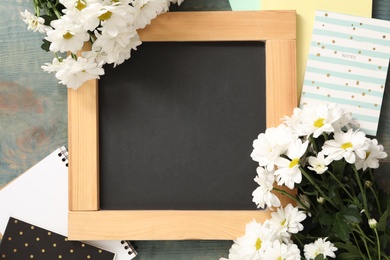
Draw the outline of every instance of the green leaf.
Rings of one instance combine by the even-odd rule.
[[[328,259],[324,257],[323,254],[321,254],[317,255],[314,259],[315,260],[321,260]]]
[[[380,218],[378,222],[376,227],[378,231],[385,231],[387,226],[388,212],[388,210],[386,210]]]
[[[338,213],[342,215],[342,216],[347,222],[352,223],[350,222],[357,224],[362,222],[362,219],[359,210],[356,208],[344,208]]]
[[[362,255],[361,254],[353,253],[349,253],[346,252],[342,253],[338,255],[337,254],[337,259],[342,260],[350,260],[363,259]]]
[[[320,215],[322,216],[319,216],[318,220],[320,224],[325,225],[332,225],[334,223],[335,217],[334,215],[330,215],[330,214],[323,213],[323,214]]]
[[[49,47],[50,49],[50,45],[51,43],[50,42],[44,39],[43,40],[43,44],[41,45],[41,49],[45,50],[44,51],[48,52],[50,51]]]
[[[342,216],[341,217],[339,213],[337,213],[335,218],[334,223],[331,230],[332,230],[333,233],[343,241],[349,241],[349,234],[351,230],[350,229],[347,223]]]

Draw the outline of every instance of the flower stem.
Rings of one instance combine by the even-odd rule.
[[[364,212],[368,219],[370,219],[371,218],[368,210],[367,199],[365,191],[361,182],[359,174],[357,170],[356,171],[356,167],[352,166],[353,170],[355,174],[356,180],[360,189],[362,195],[363,201]]]
[[[301,166],[300,169],[302,173],[316,189],[321,195],[324,199],[328,201],[330,204],[336,208],[338,207],[334,204],[334,203],[322,190],[309,175]]]
[[[327,170],[327,174],[328,172],[330,176],[335,180],[337,181],[340,186],[349,197],[353,200],[354,200],[354,198],[344,186],[336,176],[334,176],[334,175],[331,171]]]
[[[310,211],[310,208],[309,208],[303,203],[298,199],[287,192],[281,189],[273,187],[275,188],[272,189],[292,199],[296,202],[298,203],[305,208],[306,211]]]
[[[378,255],[378,259],[381,260],[381,255],[380,244],[381,244],[380,242],[378,233],[376,228],[374,228],[375,236],[376,234],[376,238],[377,242],[376,240],[377,245]]]
[[[360,237],[361,237],[365,246],[366,251],[369,259],[372,260],[368,245],[367,244],[366,238],[367,238],[364,233],[361,229],[359,225],[354,225],[357,227],[359,234],[360,232]],[[374,242],[372,241],[371,241],[372,243]]]

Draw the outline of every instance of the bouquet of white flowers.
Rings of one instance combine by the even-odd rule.
[[[29,30],[45,34],[42,49],[53,52],[54,56],[53,61],[42,66],[44,71],[55,74],[60,83],[70,88],[77,89],[86,81],[92,79],[97,79],[104,74],[103,64],[109,64],[118,65],[130,58],[131,51],[136,49],[141,43],[137,31],[150,24],[151,20],[168,10],[171,3],[181,4],[184,0],[33,0],[35,15],[26,10],[21,13],[23,20],[28,26]],[[81,52],[85,42],[90,42],[92,46],[90,51],[82,52],[78,57],[77,53]]]
[[[261,208],[269,207],[275,210],[271,214],[271,218],[263,223],[252,222],[247,225],[245,235],[235,240],[229,252],[229,259],[262,259],[266,260],[279,259],[325,259],[329,258],[346,259],[390,259],[385,250],[390,241],[390,231],[387,225],[390,199],[386,193],[379,188],[374,178],[373,169],[379,168],[379,160],[387,157],[382,145],[378,144],[377,140],[368,138],[363,131],[359,130],[348,112],[336,105],[319,104],[295,109],[291,117],[285,117],[283,123],[276,127],[269,128],[253,142],[252,159],[259,163],[255,180],[259,185],[253,192],[253,201]],[[296,207],[290,204],[283,208],[276,193],[287,196],[296,201]],[[291,189],[291,193],[286,192],[281,186]]]

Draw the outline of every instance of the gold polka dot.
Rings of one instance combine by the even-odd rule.
[[[380,66],[378,66],[378,69],[382,69],[382,67]]]
[[[51,234],[51,232],[46,233],[50,236]]]
[[[358,53],[359,54],[363,53],[359,50]]]
[[[6,255],[4,254],[2,254],[2,258],[6,258]]]
[[[333,45],[335,42],[335,40],[332,40]]]
[[[375,46],[374,48],[373,46],[372,50],[376,50]]]
[[[11,241],[12,239],[12,237],[8,237],[8,240]]]
[[[346,83],[344,84],[347,86],[350,84]]]
[[[45,249],[42,249],[41,252],[44,253],[45,253]]]
[[[370,62],[373,60],[370,58],[367,60]]]
[[[328,17],[328,13],[325,13],[325,17]]]
[[[379,106],[377,105],[379,104],[374,104],[375,107]]]
[[[97,251],[100,253],[102,253],[102,250],[100,249]]]
[[[318,42],[317,41],[317,45],[320,45],[322,43]]]
[[[362,92],[362,96],[365,96],[367,94],[364,92]]]
[[[62,255],[59,255],[58,258],[61,259],[62,259]]]
[[[361,22],[360,25],[363,25]]]
[[[325,49],[325,46],[320,47],[323,49]]]
[[[329,77],[330,77],[330,73],[327,73],[326,76]]]
[[[356,85],[359,85],[361,83],[358,81],[356,81]]]
[[[354,24],[351,24],[351,26],[354,26]]]
[[[30,258],[33,259],[34,257],[34,255],[30,255]]]
[[[334,54],[337,54],[337,51],[334,51]]]
[[[18,223],[18,220],[14,220],[14,223]]]
[[[386,35],[383,35],[382,38],[385,39],[386,37]]]
[[[310,82],[313,84],[315,84],[315,81]]]
[[[68,241],[68,238],[64,238],[65,241]]]
[[[23,232],[21,231],[20,230],[19,235],[23,235]]]
[[[31,226],[32,231],[35,227],[33,226]]]
[[[356,28],[353,28],[353,30],[356,30]]]
[[[18,251],[17,250],[16,248],[14,249],[13,250],[14,253]]]
[[[353,38],[353,36],[350,36],[351,41]]]
[[[371,92],[371,89],[367,90],[370,92]]]
[[[330,94],[327,94],[327,97],[330,97]]]
[[[349,69],[348,72],[351,72],[351,69]]]
[[[316,89],[320,89],[319,85],[318,87],[317,85]]]
[[[351,98],[354,98],[354,95],[352,95]]]
[[[53,247],[56,247],[57,246],[56,243],[53,243]]]
[[[85,246],[84,242],[83,244],[81,244],[82,247],[86,247]]]
[[[384,86],[382,84],[380,88],[382,88],[383,90]]]
[[[70,253],[73,253],[75,251],[72,249],[70,249]]]
[[[38,237],[37,236],[36,241],[40,241],[40,238]]]
[[[316,56],[319,57],[320,57],[320,53],[317,53]]]
[[[92,257],[89,255],[88,254],[86,258],[89,259]]]
[[[26,246],[24,247],[28,247],[28,243],[23,244]]]

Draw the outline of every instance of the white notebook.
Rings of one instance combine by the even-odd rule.
[[[68,162],[68,154],[65,147],[61,147],[52,152],[52,153],[0,190],[0,233],[4,234],[9,218],[14,217],[52,231],[67,237],[68,223],[68,170],[67,166]],[[84,241],[89,244],[106,250],[116,254],[115,260],[128,260],[132,259],[136,256],[136,252],[128,241]]]
[[[301,106],[308,104],[314,104],[319,102],[336,103],[350,111],[361,129],[370,135],[376,135],[382,103],[390,56],[390,21],[349,15],[325,11],[316,11],[312,37],[307,63],[301,98]]]

